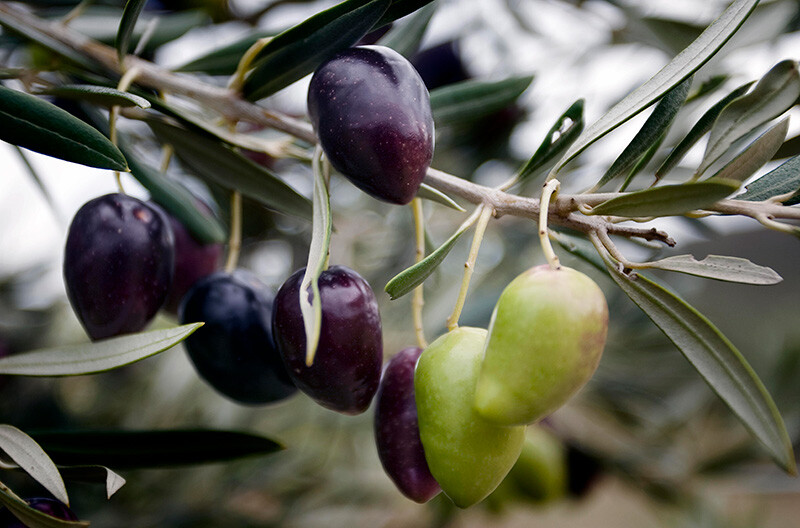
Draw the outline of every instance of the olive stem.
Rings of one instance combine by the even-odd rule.
[[[476,224],[475,231],[467,260],[464,266],[465,267],[463,279],[457,300],[452,313],[447,320],[447,325],[448,331],[452,331],[458,327],[458,320],[465,304],[466,298],[478,253],[480,248],[489,219],[493,216],[494,212],[492,208],[483,204],[478,207],[480,211],[480,215]]]
[[[169,144],[165,144],[162,149],[162,159],[161,163],[160,170],[162,174],[166,174],[168,170],[172,158],[174,153],[174,148]]]
[[[225,267],[225,271],[230,273],[236,268],[241,248],[242,228],[242,217],[241,194],[239,191],[234,191],[231,196],[231,224],[228,245],[228,252]]]
[[[109,140],[115,145],[117,145],[117,131],[116,124],[120,109],[120,105],[115,105],[111,107],[109,115]],[[124,73],[118,84],[117,89],[120,91],[126,91],[137,76],[139,72],[138,68],[134,67]],[[114,171],[115,179],[120,192],[120,193],[125,194],[121,178],[121,173],[118,171]]]
[[[240,91],[244,81],[245,73],[249,70],[253,60],[264,47],[272,38],[270,37],[258,39],[254,44],[249,47],[240,60],[237,66],[237,68],[228,85],[229,89],[237,92]]]
[[[556,179],[551,179],[544,184],[540,201],[539,222],[539,237],[542,250],[552,270],[559,270],[561,267],[559,259],[554,251],[548,235],[548,217],[550,200],[555,197],[560,186],[560,182]]]
[[[428,344],[424,334],[423,317],[424,296],[422,283],[414,289],[411,306],[412,308],[412,316],[417,343],[422,348],[426,348]],[[421,262],[425,255],[425,236],[423,206],[421,198],[414,198],[411,203],[413,214],[415,230],[416,247],[415,256],[415,263]]]

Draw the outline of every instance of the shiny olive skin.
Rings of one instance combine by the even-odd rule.
[[[273,307],[273,333],[277,347],[296,386],[322,406],[345,414],[360,414],[368,408],[378,388],[383,360],[382,329],[378,305],[371,287],[358,273],[344,266],[332,266],[321,274],[318,281],[322,310],[321,331],[313,366],[306,366],[306,337],[299,300],[300,287],[305,269],[298,270],[285,281],[276,295]]]
[[[205,244],[197,240],[177,218],[167,213],[167,215],[174,238],[175,255],[173,281],[164,306],[164,310],[172,314],[177,314],[180,303],[183,297],[199,279],[208,275],[219,269],[222,261],[223,245],[219,243]]]
[[[142,330],[155,315],[166,299],[172,280],[174,261],[174,240],[168,221],[160,208],[124,194],[108,194],[87,202],[76,214],[69,228],[64,257],[63,272],[68,298],[75,312],[91,339],[96,340]]]
[[[434,150],[434,127],[428,91],[419,75],[410,63],[401,54],[382,46],[361,46],[343,51],[324,63],[315,71],[310,83],[307,100],[309,116],[325,153],[332,165],[358,187],[375,198],[397,204],[407,204],[414,198],[430,164]]]
[[[608,309],[602,290],[587,275],[563,266],[557,269],[544,265],[529,269],[513,280],[503,291],[495,307],[489,327],[484,359],[476,389],[475,408],[483,418],[501,425],[512,425],[532,423],[546,416],[561,406],[586,384],[597,368],[606,340],[608,324]]]
[[[274,345],[271,328],[273,292],[251,272],[241,269],[231,272],[219,271],[199,280],[186,295],[178,310],[181,324],[202,321],[206,323],[184,341],[188,355],[201,377],[220,393],[237,402],[247,404],[262,404],[274,402],[292,395],[296,390]]]
[[[374,427],[376,443],[379,457],[385,471],[399,489],[406,497],[419,503],[427,502],[442,490],[430,472],[420,438],[414,389],[414,373],[417,361],[423,349],[417,347],[408,347],[391,358],[384,371],[376,398]]]
[[[498,426],[482,419],[475,411],[472,404],[486,337],[486,330],[467,327],[460,327],[435,340],[424,350],[417,363],[414,380],[420,435],[430,471],[445,493],[458,507],[465,508],[483,500],[501,483],[516,461],[521,451],[525,436],[525,426],[510,427]]]
[[[78,521],[79,519],[70,508],[58,500],[49,498],[31,498],[26,500],[29,506],[41,512],[61,520],[72,521]],[[26,528],[26,525],[19,520],[6,508],[0,508],[0,528]]]

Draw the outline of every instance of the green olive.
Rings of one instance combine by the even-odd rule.
[[[602,291],[589,277],[571,268],[563,267],[555,269],[545,265],[532,268],[514,279],[503,291],[495,307],[489,327],[484,359],[476,388],[475,408],[482,417],[497,424],[510,425],[533,423],[560,407],[589,380],[597,368],[605,343],[608,324],[608,308]]]
[[[473,407],[476,380],[479,372],[486,333],[483,329],[461,327],[438,338],[424,350],[417,364],[414,383],[420,435],[430,471],[445,493],[458,507],[465,508],[485,499],[500,483],[519,457],[524,439],[524,427],[504,427],[489,423],[478,416]]]

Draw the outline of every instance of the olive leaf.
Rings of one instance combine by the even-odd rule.
[[[265,45],[252,61],[253,68],[246,78],[242,87],[242,93],[248,100],[255,101],[273,94],[310,73],[321,63],[328,58],[354,44],[370,30],[386,11],[390,4],[390,0],[347,0],[315,15],[277,35]]]
[[[75,481],[104,484],[107,498],[109,499],[126,484],[126,480],[121,476],[105,466],[97,465],[78,465],[74,466],[58,466],[62,475],[66,480]]]
[[[695,173],[699,177],[739,139],[757,127],[781,115],[794,105],[800,95],[800,74],[797,61],[785,60],[777,64],[759,80],[752,92],[733,101],[723,109],[713,126],[702,162]]]
[[[435,0],[392,0],[388,8],[380,19],[375,24],[372,29],[377,29],[390,23],[393,21],[406,16],[434,1]]]
[[[302,314],[306,337],[306,365],[312,366],[318,344],[321,330],[322,318],[321,298],[318,283],[319,276],[327,267],[332,226],[329,191],[323,168],[324,161],[319,157],[312,162],[314,166],[314,182],[312,235],[306,267],[299,290],[299,303]]]
[[[775,462],[791,475],[797,473],[790,439],[777,407],[761,381],[742,355],[728,339],[706,318],[682,299],[659,284],[639,274],[627,276],[607,253],[602,253],[611,277],[626,294],[677,347],[713,390],[739,419],[748,430],[766,449]]]
[[[596,122],[588,128],[583,133],[558,162],[552,172],[556,173],[590,145],[651,105],[691,75],[711,58],[728,41],[744,22],[756,6],[759,0],[736,0],[695,40],[650,79],[614,106]]]
[[[717,118],[726,106],[746,93],[753,83],[752,81],[739,87],[708,109],[676,147],[670,153],[655,173],[656,180],[658,181],[674,168],[686,154],[699,140],[704,135],[710,131]]]
[[[62,98],[82,100],[95,104],[102,105],[108,107],[114,106],[129,107],[137,106],[144,109],[150,108],[151,104],[144,98],[130,93],[107,87],[91,85],[79,85],[62,85],[41,90],[35,93],[42,95],[50,95]]]
[[[534,76],[524,76],[520,77],[512,77],[498,81],[468,80],[441,87],[430,92],[430,100],[434,121],[437,126],[450,126],[461,123],[470,122],[492,114],[512,104],[531,84]]]
[[[14,516],[23,522],[28,528],[85,528],[89,526],[89,522],[73,521],[67,521],[56,518],[39,511],[29,506],[27,503],[4,484],[0,481],[0,504],[4,505]]]
[[[173,347],[190,335],[204,323],[199,322],[166,329],[155,330],[116,337],[95,342],[29,351],[0,359],[0,374],[28,376],[71,376],[104,372],[139,361]]]
[[[721,178],[743,182],[769,161],[781,146],[788,132],[789,118],[786,117],[755,140],[731,161],[712,176],[714,179]]]
[[[465,209],[444,193],[426,184],[422,183],[417,192],[416,197],[436,202],[460,212],[465,212]]]
[[[69,466],[92,466],[99,465],[125,469],[159,468],[222,462],[252,456],[266,455],[284,449],[281,444],[267,437],[242,432],[199,428],[195,429],[154,430],[86,430],[64,431],[52,430],[30,431],[30,435],[43,447],[58,464]]]
[[[93,167],[123,171],[127,171],[128,167],[124,156],[111,141],[94,128],[60,108],[35,96],[0,86],[0,140],[49,156]]]
[[[780,196],[800,190],[800,154],[788,160],[772,171],[768,173],[746,186],[747,191],[740,195],[736,196],[736,199],[751,201],[761,201],[769,199],[775,196]],[[791,198],[783,202],[786,205],[793,205],[800,202],[800,193],[796,193]]]
[[[147,0],[127,0],[123,11],[115,41],[115,46],[117,50],[120,62],[122,62],[128,51],[132,34],[137,21],[142,10]]]
[[[422,8],[416,13],[405,23],[397,27],[393,27],[380,39],[379,44],[393,49],[402,55],[409,58],[417,51],[430,22],[437,7],[437,3],[430,3]]]
[[[709,206],[735,192],[739,187],[739,182],[722,179],[716,179],[702,182],[675,185],[667,185],[634,192],[626,193],[606,201],[593,208],[591,214],[630,217],[645,217],[678,215]]]
[[[21,468],[40,484],[57,499],[63,503],[69,505],[69,498],[62,478],[57,467],[36,441],[19,429],[10,425],[0,424],[0,463],[6,457]]]
[[[522,181],[528,179],[542,169],[546,168],[576,140],[583,130],[584,126],[583,112],[584,108],[584,99],[579,99],[572,104],[559,118],[550,129],[541,144],[533,155],[523,167],[518,171],[517,180]]]
[[[683,273],[696,276],[730,282],[757,285],[770,285],[779,283],[783,280],[781,276],[769,267],[759,266],[744,258],[726,256],[710,255],[699,261],[691,255],[678,255],[647,263],[646,268],[652,268]]]
[[[635,174],[632,170],[640,159],[651,149],[652,145],[662,140],[684,103],[691,87],[692,77],[690,76],[668,92],[664,96],[658,103],[639,131],[612,164],[595,185],[596,190],[624,173]]]

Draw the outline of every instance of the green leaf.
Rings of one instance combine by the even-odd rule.
[[[769,267],[759,266],[744,258],[725,256],[709,255],[702,260],[698,261],[691,255],[678,255],[647,263],[646,267],[682,273],[707,278],[730,282],[757,285],[770,285],[779,283],[783,280],[781,276]]]
[[[30,528],[85,528],[89,526],[89,522],[71,521],[65,521],[45,514],[31,507],[22,499],[14,493],[4,484],[0,481],[0,503],[10,510],[12,514],[23,522]]]
[[[699,86],[691,91],[687,97],[685,104],[687,105],[712,93],[723,86],[730,78],[728,74],[719,74],[711,77],[702,82]]]
[[[324,174],[325,170],[324,163],[320,156],[312,160],[314,172],[314,187],[312,235],[306,267],[299,290],[299,304],[303,318],[306,340],[306,365],[312,366],[320,336],[322,319],[321,297],[318,285],[319,276],[326,269],[329,253],[332,224],[330,205],[330,199],[327,182]]]
[[[800,95],[800,74],[797,61],[786,60],[777,64],[757,83],[752,92],[735,100],[725,107],[715,122],[711,132],[703,159],[695,174],[700,176],[739,139],[757,127],[781,115],[794,105]]]
[[[480,206],[458,229],[449,239],[419,262],[411,266],[398,274],[389,281],[384,288],[392,300],[402,297],[424,282],[426,278],[432,274],[453,248],[458,240],[473,224],[480,214]]]
[[[675,20],[655,17],[642,17],[641,21],[654,35],[664,46],[666,50],[675,55],[691,44],[702,32],[704,28],[697,25]]]
[[[580,98],[565,111],[551,128],[543,141],[532,157],[520,170],[517,177],[519,181],[524,181],[542,169],[546,168],[576,140],[583,130],[584,124],[583,114],[584,100]]]
[[[48,102],[31,95],[0,86],[0,140],[41,153],[45,155],[93,167],[124,171],[128,170],[125,158],[114,144],[94,128],[63,110]]]
[[[250,456],[266,455],[281,450],[283,446],[271,439],[253,434],[231,431],[202,429],[150,430],[128,431],[105,430],[49,431],[30,431],[31,435],[51,456],[57,463],[65,465],[99,465],[123,469],[158,468],[224,462]]]
[[[629,186],[637,174],[639,174],[647,165],[652,159],[660,148],[667,135],[667,131],[664,131],[661,136],[659,136],[636,162],[630,170],[625,180],[619,190],[619,192],[624,192]]]
[[[436,126],[447,126],[474,121],[491,114],[506,107],[514,102],[529,86],[533,79],[532,75],[522,77],[513,77],[498,81],[467,80],[438,88],[430,92],[430,101],[434,119]]]
[[[57,499],[63,503],[69,505],[69,498],[62,478],[57,467],[36,441],[19,429],[10,425],[0,424],[0,459],[5,455],[40,484]]]
[[[410,14],[417,10],[434,1],[435,0],[392,0],[390,5],[381,18],[375,24],[372,29],[377,29],[405,16]]]
[[[151,104],[145,99],[139,96],[108,87],[91,85],[79,85],[64,85],[45,89],[37,92],[37,94],[46,95],[50,95],[70,99],[83,100],[91,103],[108,107],[114,106],[129,107],[137,106],[144,109],[150,108]]]
[[[721,178],[743,182],[751,176],[763,166],[770,161],[782,144],[788,131],[789,120],[788,116],[755,140],[729,163],[711,177],[715,179]]]
[[[393,49],[402,55],[409,58],[419,49],[420,44],[435,11],[437,6],[437,3],[431,3],[422,8],[405,23],[394,27],[383,36],[378,43],[379,44]]]
[[[0,374],[31,376],[71,376],[98,373],[118,368],[144,359],[168,349],[181,342],[204,323],[193,323],[166,329],[155,330],[116,337],[95,342],[43,349],[22,353],[0,359]]]
[[[604,255],[611,277],[620,287],[664,333],[676,346],[749,431],[766,449],[775,462],[790,474],[797,474],[791,442],[779,412],[763,384],[738,350],[713,324],[695,309],[673,293],[641,275],[626,276],[608,256]]]
[[[423,183],[417,191],[416,197],[436,202],[460,212],[465,212],[465,209],[459,205],[451,198],[444,193],[428,185]]]
[[[800,188],[800,154],[788,160],[772,171],[768,173],[746,186],[747,191],[735,198],[739,200],[754,201],[761,201],[769,199],[775,196],[781,196],[796,191]],[[800,202],[796,192],[795,196],[783,203],[787,205],[793,205]]]
[[[668,130],[684,103],[691,87],[692,76],[690,76],[666,94],[658,103],[639,131],[623,151],[612,164],[594,187],[598,189],[610,181],[621,175],[630,173],[639,160]]]
[[[135,26],[139,16],[147,0],[127,0],[123,12],[120,22],[115,41],[115,46],[117,50],[119,61],[123,62],[125,57],[128,52],[131,38]]]
[[[631,217],[645,217],[679,215],[709,206],[735,192],[739,187],[739,182],[717,179],[707,181],[677,185],[670,185],[652,188],[640,191],[625,193],[600,204],[592,209],[592,214]]]
[[[307,219],[312,217],[311,202],[266,169],[215,140],[188,130],[157,121],[152,120],[147,123],[161,141],[172,145],[176,154],[186,166],[198,176],[229,189],[237,190],[274,211]]]
[[[187,63],[175,69],[178,72],[201,72],[210,75],[230,75],[234,74],[242,57],[246,51],[260,39],[270,37],[275,34],[271,32],[260,31],[256,31],[228,45],[218,48]]]
[[[309,74],[321,63],[338,52],[351,46],[367,33],[386,11],[390,3],[389,0],[348,0],[315,15],[301,23],[275,36],[257,55],[253,61],[253,69],[247,77],[242,88],[243,95],[249,100],[254,101],[271,95]]]
[[[586,130],[571,147],[557,164],[552,172],[556,173],[590,145],[652,104],[696,71],[712,57],[731,37],[752,12],[760,0],[736,0],[693,42],[650,79],[623,99]]]
[[[659,180],[675,167],[686,154],[697,142],[704,135],[711,129],[715,121],[726,106],[734,100],[744,95],[753,83],[751,82],[740,86],[707,110],[679,144],[674,148],[659,168],[655,172],[656,179]]]

